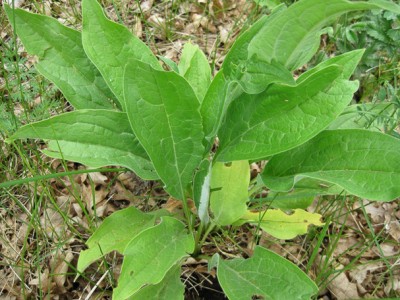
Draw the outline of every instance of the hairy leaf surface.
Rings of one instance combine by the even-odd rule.
[[[289,191],[300,178],[309,177],[337,184],[352,194],[372,200],[388,201],[400,196],[400,140],[382,133],[356,129],[347,129],[343,130],[328,130],[321,133],[313,139],[301,146],[275,156],[269,161],[261,177],[268,188],[277,191]]]
[[[99,227],[93,234],[86,243],[88,249],[80,252],[77,268],[79,272],[81,272],[92,263],[103,256],[112,251],[117,251],[122,254],[124,251],[128,243],[138,234],[148,228],[154,226],[156,216],[143,213],[134,207],[131,207],[115,212],[104,220]]]
[[[182,200],[183,192],[191,181],[195,169],[201,161],[204,151],[202,143],[204,137],[201,116],[199,110],[200,105],[191,87],[185,79],[174,72],[157,71],[150,66],[138,61],[136,61],[127,65],[124,79],[126,106],[130,123],[135,134],[147,152],[153,163],[159,176],[165,184],[168,192],[173,196]]]
[[[83,25],[82,38],[83,46],[87,55],[97,67],[124,109],[123,82],[124,67],[129,59],[136,59],[145,62],[158,69],[162,69],[156,58],[151,51],[140,39],[135,36],[124,26],[113,22],[107,19],[99,3],[94,0],[83,0],[82,5]]]
[[[108,88],[99,72],[86,55],[83,49],[81,38],[81,33],[77,31],[62,25],[56,19],[41,15],[33,14],[21,9],[12,10],[7,4],[4,8],[10,21],[19,37],[22,41],[29,54],[38,56],[39,61],[35,66],[40,73],[51,81],[60,89],[67,100],[77,109],[112,109],[113,105],[111,99],[115,97]]]
[[[132,131],[127,117],[126,113],[106,110],[81,110],[63,114],[41,121],[23,126],[13,135],[8,140],[13,140],[23,138],[38,138],[46,140],[50,140],[49,149],[42,152],[51,157],[61,158],[82,163],[91,167],[100,167],[110,165],[117,165],[126,167],[132,170],[139,176],[145,179],[157,179],[158,177],[146,153],[143,148],[139,143]]]
[[[248,161],[235,161],[228,165],[218,162],[215,163],[212,168],[211,179],[211,186],[210,207],[214,215],[214,221],[221,226],[229,225],[238,220],[247,211],[248,189],[250,178],[250,173]]]
[[[194,240],[192,235],[188,234],[184,224],[174,218],[168,217],[163,217],[161,223],[138,234],[126,247],[124,253],[124,259],[120,276],[117,288],[114,290],[113,297],[117,299],[125,299],[133,295],[146,285],[151,285],[160,283],[166,275],[168,271],[172,268],[185,257],[194,250]]]
[[[253,299],[256,297],[260,299],[295,299],[308,300],[318,292],[318,288],[312,280],[302,271],[292,263],[281,256],[259,246],[256,246],[252,257],[248,259],[219,260],[217,271],[218,280],[223,290],[229,299],[235,300],[238,299]]]

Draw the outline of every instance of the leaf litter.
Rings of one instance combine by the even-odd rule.
[[[92,265],[87,272],[91,276],[75,278],[75,268],[79,252],[85,248],[84,243],[102,219],[117,210],[133,205],[147,212],[160,206],[174,213],[181,213],[180,203],[172,198],[167,199],[161,187],[152,182],[144,182],[130,172],[119,173],[87,173],[50,180],[50,187],[39,187],[32,196],[32,189],[24,192],[36,199],[40,199],[39,203],[24,198],[23,193],[18,194],[19,207],[12,198],[5,197],[0,208],[0,299],[21,299],[22,295],[35,298],[39,295],[49,299],[109,299],[112,285],[118,276],[122,262],[120,254],[112,253],[98,265]],[[319,299],[382,298],[400,294],[400,209],[397,202],[387,203],[346,200],[346,204],[334,218],[328,229],[331,236],[341,232],[340,238],[336,241],[327,236],[315,251],[316,239],[310,238],[310,234],[290,241],[279,240],[248,225],[235,229],[226,236],[213,236],[204,245],[203,252],[207,254],[218,252],[227,258],[250,257],[255,245],[254,240],[258,237],[260,244],[291,260],[305,270],[310,261],[311,265],[308,269],[310,276],[322,284]],[[122,18],[126,26],[138,37],[149,42],[155,53],[177,62],[185,42],[191,40],[202,48],[217,68],[221,65],[226,51],[243,28],[250,24],[246,21],[252,4],[247,1],[200,0],[179,2],[178,7],[173,7],[170,1],[145,0],[140,2],[121,1],[118,13],[112,4],[106,3],[106,14],[117,22]],[[189,259],[184,264],[182,278],[188,285],[186,296],[190,299],[224,299],[215,277],[215,270],[208,271],[206,261]],[[80,3],[72,8],[69,0],[56,1],[44,1],[43,9],[46,14],[55,17],[63,24],[80,29]],[[329,207],[333,201],[326,201],[321,205],[314,204],[308,211],[329,215]],[[57,160],[52,160],[53,171],[65,171],[63,163]],[[17,0],[17,5],[36,13],[34,5]],[[11,38],[9,28],[1,29],[1,37],[6,40]],[[79,164],[67,163],[68,170],[80,170],[85,168]],[[252,164],[252,173],[260,173],[259,165]],[[22,113],[23,108],[18,102],[15,107],[17,114]],[[34,210],[40,220],[31,220]],[[31,68],[34,57],[27,60]],[[317,254],[314,260],[310,260],[313,252]],[[27,55],[21,47],[20,53]],[[328,264],[330,268],[322,268]]]

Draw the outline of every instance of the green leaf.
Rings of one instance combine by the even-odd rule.
[[[228,105],[228,101],[227,96],[229,85],[228,81],[226,80],[223,72],[219,71],[212,81],[210,86],[201,105],[201,109],[200,109],[203,122],[204,131],[205,137],[205,145],[207,148],[211,148],[211,146],[220,126],[223,116],[227,109]]]
[[[217,162],[212,166],[211,181],[211,186],[210,207],[214,215],[214,221],[221,226],[230,225],[241,217],[247,211],[248,189],[250,178],[250,173],[248,161],[236,161],[228,164]]]
[[[269,23],[280,17],[280,14],[286,9],[283,7],[275,11],[269,16],[263,16],[247,30],[239,36],[234,43],[224,60],[222,65],[222,69],[227,79],[232,80],[240,80],[237,76],[241,71],[247,63],[247,62],[250,57],[248,54],[248,49],[249,45],[252,40],[262,28],[267,27]]]
[[[208,212],[210,196],[211,174],[212,169],[211,168],[211,163],[208,159],[204,159],[199,166],[198,170],[194,176],[193,185],[193,198],[200,220],[206,225],[209,221],[209,214]]]
[[[87,55],[100,71],[112,91],[113,91],[121,105],[124,107],[123,86],[123,80],[124,68],[128,59],[136,59],[146,63],[157,69],[162,69],[157,59],[148,47],[139,39],[135,36],[124,26],[113,22],[107,19],[99,3],[95,0],[82,0],[82,7],[83,23],[82,38],[83,46]]]
[[[38,56],[39,61],[35,66],[40,73],[51,81],[60,89],[67,100],[77,109],[91,108],[94,109],[112,109],[113,105],[111,101],[114,97],[99,72],[87,57],[83,49],[80,32],[74,30],[62,25],[56,19],[41,15],[33,14],[21,9],[12,9],[5,3],[4,8],[11,24],[21,40],[29,54]]]
[[[352,51],[346,53],[329,59],[319,64],[315,67],[301,74],[295,83],[299,84],[305,81],[309,78],[314,74],[326,68],[334,65],[338,65],[342,67],[342,72],[339,78],[344,79],[349,79],[353,73],[361,59],[365,51],[364,49],[361,49]]]
[[[229,161],[246,159],[251,160],[261,159],[277,153],[282,152],[302,144],[316,135],[324,129],[342,112],[352,99],[353,93],[357,90],[358,84],[342,79],[338,79],[341,75],[341,68],[336,65],[332,65],[316,72],[298,85],[294,87],[283,85],[273,85],[264,92],[257,95],[243,94],[230,105],[224,122],[221,126],[219,133],[220,144],[217,154],[217,161]]]
[[[201,118],[199,110],[199,103],[191,87],[184,78],[173,72],[157,71],[150,66],[138,61],[136,61],[127,65],[124,79],[126,106],[131,127],[151,159],[158,174],[166,186],[167,191],[175,198],[183,200],[183,192],[191,182],[194,171],[201,161],[204,150],[202,143],[204,137]]]
[[[178,64],[179,74],[182,76],[189,82],[193,89],[196,95],[200,102],[202,102],[206,93],[211,82],[211,69],[207,59],[204,54],[197,45],[193,45],[190,43],[186,43],[184,46],[179,65]]]
[[[252,224],[259,225],[265,231],[275,237],[281,239],[292,239],[299,235],[307,234],[309,225],[322,226],[325,224],[321,222],[322,215],[315,213],[310,213],[301,209],[295,209],[291,214],[287,214],[280,210],[268,209],[267,211],[257,212],[248,212],[240,218],[242,220]]]
[[[148,228],[153,227],[157,217],[143,213],[134,207],[130,207],[125,209],[115,212],[110,216],[105,219],[99,227],[93,234],[86,243],[88,249],[81,252],[78,259],[77,270],[82,273],[89,265],[106,254],[112,251],[117,251],[122,254],[130,241],[138,234]]]
[[[333,183],[338,185],[352,194],[372,200],[390,201],[400,196],[400,140],[382,133],[356,129],[348,129],[346,130],[328,130],[321,133],[313,139],[299,147],[275,156],[269,161],[262,174],[263,182],[271,189],[277,191],[289,191],[297,180],[308,177]]]
[[[168,217],[163,217],[162,222],[158,225],[148,229],[135,236],[127,246],[124,252],[124,259],[118,285],[113,294],[113,298],[118,299],[124,299],[133,295],[146,285],[152,285],[160,283],[166,275],[169,270],[194,250],[194,241],[193,236],[188,234],[184,224],[174,218]]]
[[[130,300],[157,299],[158,300],[183,300],[184,298],[185,287],[180,279],[181,273],[181,266],[182,265],[178,264],[171,268],[167,273],[160,283],[153,285],[148,285],[144,287],[131,297],[127,298]]]
[[[269,62],[274,59],[290,70],[294,70],[302,66],[309,61],[318,49],[320,42],[320,33],[322,28],[336,19],[342,14],[356,10],[375,9],[381,4],[377,3],[374,4],[366,2],[352,2],[344,0],[330,0],[329,2],[317,0],[303,0],[295,3],[286,10],[279,14],[279,17],[266,22],[266,26],[262,26],[253,37],[248,45],[248,51],[246,59],[258,54],[261,61]]]
[[[307,275],[291,262],[272,252],[257,245],[253,256],[249,259],[236,259],[225,261],[220,258],[217,273],[218,279],[223,290],[229,299],[233,300],[250,299],[288,299],[295,300],[297,299],[308,300],[318,292],[318,287]]]
[[[262,92],[270,85],[274,83],[279,83],[289,85],[295,85],[295,81],[290,71],[287,70],[284,66],[279,63],[275,61],[268,63],[261,61],[255,56],[246,61],[246,62],[239,74],[236,75],[236,78],[239,78],[238,82],[245,92],[251,94],[258,94]]]
[[[43,152],[50,157],[61,158],[82,163],[91,167],[99,167],[111,165],[117,165],[126,167],[132,170],[139,176],[145,179],[157,179],[158,177],[146,153],[131,130],[129,122],[125,113],[106,110],[81,110],[63,114],[41,121],[23,126],[13,135],[7,141],[12,141],[16,139],[27,138],[38,138],[46,140],[51,140],[49,144],[49,148]]]

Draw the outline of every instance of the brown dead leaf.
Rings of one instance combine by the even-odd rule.
[[[88,173],[88,176],[96,186],[99,185],[106,185],[108,181],[108,177],[104,175],[99,172],[95,172],[91,173]]]
[[[61,293],[65,293],[66,291],[64,287],[64,285],[66,280],[66,276],[69,266],[69,265],[74,257],[73,253],[70,250],[65,253],[59,253],[62,251],[57,251],[56,255],[50,260],[50,267],[51,267],[53,271],[54,281],[58,288],[58,289]]]
[[[331,275],[332,279],[328,285],[328,288],[331,292],[337,299],[337,300],[358,299],[360,298],[360,295],[358,294],[357,285],[349,280],[344,272],[340,272],[338,276],[334,277],[336,275]],[[342,265],[341,268],[343,267]]]

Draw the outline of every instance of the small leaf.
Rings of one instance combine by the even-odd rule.
[[[139,176],[145,179],[157,179],[158,177],[145,151],[138,141],[132,131],[126,113],[106,110],[81,110],[63,114],[41,121],[23,126],[7,140],[10,141],[23,138],[38,138],[46,140],[50,140],[48,149],[43,151],[47,155],[51,157],[60,158],[77,162],[93,167],[99,167],[111,165],[117,165],[126,167],[132,170]]]
[[[129,242],[138,234],[148,228],[153,227],[157,217],[143,213],[134,207],[130,207],[125,209],[115,212],[104,220],[99,227],[93,234],[86,243],[88,249],[80,252],[77,268],[79,272],[83,272],[89,265],[106,254],[112,251],[117,251],[122,253]]]
[[[263,93],[256,95],[243,94],[230,105],[225,120],[220,129],[218,134],[220,141],[216,160],[221,161],[229,161],[246,159],[251,160],[261,159],[293,148],[309,140],[324,129],[342,112],[352,99],[353,94],[359,85],[355,82],[350,82],[343,79],[338,79],[341,75],[341,68],[336,65],[332,65],[316,72],[298,85],[294,87],[283,85],[273,85]]]
[[[83,49],[81,38],[81,33],[72,29],[62,25],[55,19],[42,15],[33,14],[21,9],[12,10],[6,3],[4,9],[10,21],[29,54],[38,56],[39,61],[35,66],[40,73],[54,83],[60,89],[67,100],[77,109],[83,109],[87,108],[98,109],[112,109],[113,105],[111,100],[114,96],[107,86],[99,72],[86,55]]]
[[[164,279],[168,271],[172,268],[182,259],[188,256],[194,249],[194,241],[193,236],[188,234],[184,224],[174,218],[168,217],[163,217],[162,222],[158,225],[148,229],[135,236],[127,246],[124,252],[124,258],[117,288],[113,291],[113,298],[118,299],[124,299],[136,294],[143,286],[158,284]]]
[[[246,259],[236,259],[225,261],[220,258],[217,273],[218,279],[223,290],[229,299],[233,300],[242,299],[279,299],[308,300],[318,292],[318,287],[307,275],[291,262],[274,253],[259,246],[256,246],[253,257]]]
[[[204,150],[202,143],[204,137],[201,116],[199,110],[200,105],[191,87],[185,79],[174,72],[157,71],[150,66],[138,61],[127,64],[124,81],[125,87],[126,108],[131,126],[136,136],[150,157],[159,176],[166,186],[167,191],[174,197],[181,200],[183,196],[182,192],[186,189],[191,181],[195,170],[201,162]]]
[[[99,3],[95,0],[82,0],[82,7],[83,22],[82,39],[83,46],[87,55],[96,66],[105,79],[107,84],[117,97],[120,103],[124,108],[123,85],[123,78],[125,65],[129,59],[136,59],[151,65],[154,68],[162,70],[162,68],[154,55],[148,47],[138,38],[134,35],[124,26],[113,22],[107,19]]]
[[[160,283],[153,285],[148,285],[139,290],[140,291],[127,299],[131,300],[155,299],[160,300],[183,300],[184,298],[185,287],[180,278],[181,274],[181,266],[182,265],[178,264],[172,267],[167,273]]]
[[[309,225],[322,226],[325,224],[321,222],[322,215],[315,213],[310,213],[301,209],[295,209],[292,214],[287,214],[280,210],[270,209],[266,211],[256,212],[247,212],[241,219],[253,224],[258,225],[265,231],[275,237],[281,239],[292,239],[299,235],[307,234]]]
[[[247,211],[248,189],[250,178],[250,173],[248,161],[236,161],[229,164],[227,164],[216,162],[212,168],[211,181],[211,186],[210,207],[214,215],[214,221],[222,226],[229,225],[238,220]]]
[[[356,129],[347,129],[343,130],[328,130],[321,133],[311,140],[299,147],[275,156],[269,161],[262,174],[262,178],[267,187],[276,191],[289,191],[300,178],[308,177],[337,184],[352,194],[372,200],[390,201],[400,196],[400,140],[382,133]]]
[[[192,87],[196,95],[200,102],[202,102],[206,93],[211,82],[211,69],[209,65],[208,61],[204,54],[197,45],[193,45],[190,43],[186,43],[184,46],[180,62],[178,66],[179,74],[185,78],[189,83]]]

